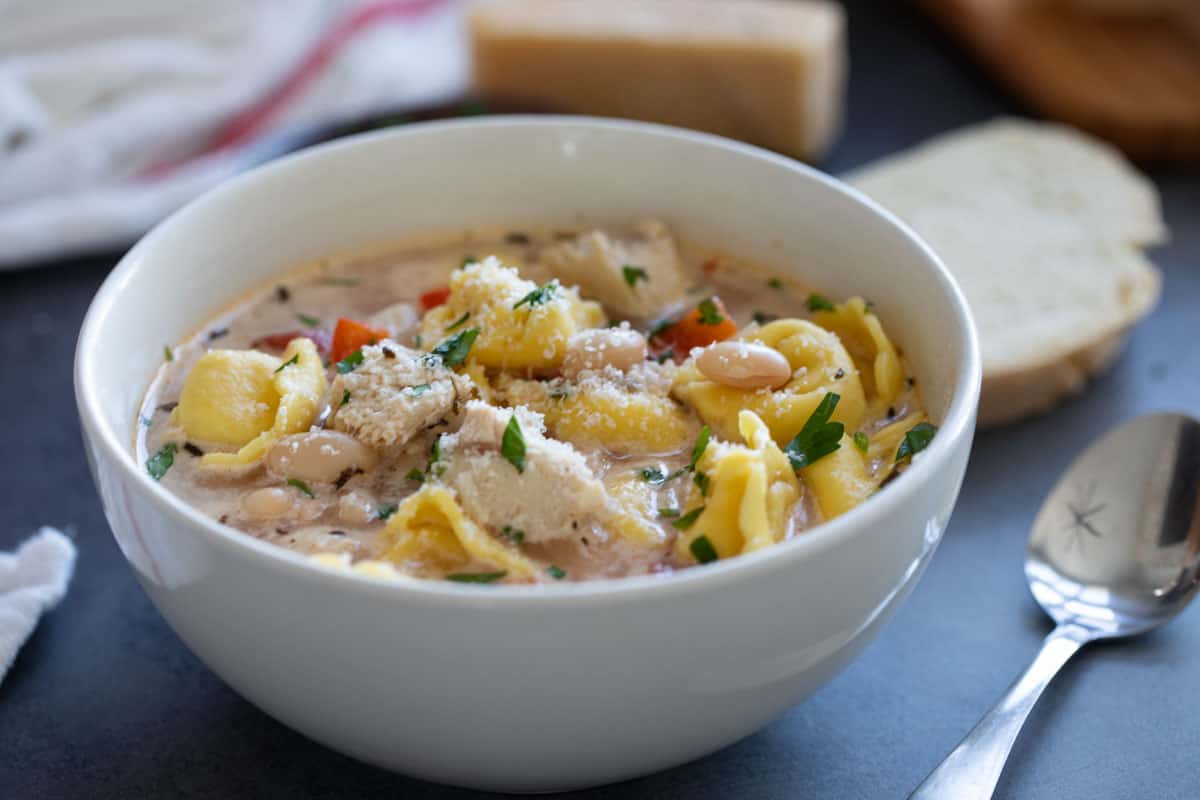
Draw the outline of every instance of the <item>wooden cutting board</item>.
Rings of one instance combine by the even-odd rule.
[[[992,73],[1040,114],[1078,127],[1114,142],[1132,157],[1142,162],[1200,162],[1200,1],[1178,3],[1158,13],[1110,14],[1071,8],[1069,0],[919,0],[924,7],[977,54]]]

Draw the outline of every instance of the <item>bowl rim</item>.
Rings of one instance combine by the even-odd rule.
[[[874,526],[881,525],[926,486],[938,471],[947,468],[963,438],[972,438],[981,382],[981,361],[976,328],[960,287],[931,247],[900,219],[852,186],[813,167],[771,151],[715,135],[647,122],[566,115],[498,115],[416,123],[399,128],[361,133],[303,149],[226,180],[181,207],[151,229],[120,259],[94,296],[81,327],[75,353],[74,378],[78,409],[86,438],[106,456],[94,460],[97,471],[111,462],[164,514],[211,544],[275,572],[286,572],[293,578],[350,587],[372,594],[441,604],[458,603],[499,608],[532,605],[542,608],[600,601],[607,603],[643,600],[646,595],[669,595],[709,590],[774,571],[837,545]],[[766,549],[663,576],[643,575],[593,581],[481,586],[416,578],[377,577],[324,566],[301,554],[267,543],[208,517],[149,477],[107,420],[96,389],[102,377],[93,371],[88,353],[97,346],[97,330],[119,302],[121,290],[131,280],[144,255],[178,221],[269,175],[304,169],[328,154],[391,138],[398,142],[464,128],[481,130],[525,128],[595,131],[669,140],[720,150],[769,164],[848,197],[897,230],[917,249],[943,288],[963,347],[949,407],[939,427],[939,434],[899,480],[855,508],[798,536]]]

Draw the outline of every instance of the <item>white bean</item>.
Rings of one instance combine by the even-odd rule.
[[[725,341],[713,344],[702,351],[696,358],[696,365],[700,372],[713,381],[727,386],[744,389],[780,388],[792,378],[792,369],[786,358],[774,349],[759,344],[740,341]]]
[[[627,328],[586,329],[573,335],[568,343],[563,365],[564,375],[572,378],[587,370],[597,370],[609,366],[624,372],[645,361],[647,352],[647,340],[638,332]]]
[[[287,479],[296,479],[318,483],[334,483],[345,471],[357,469],[369,470],[377,463],[377,456],[371,449],[349,435],[334,430],[320,430],[283,437],[271,447],[266,456],[267,469],[274,476]]]
[[[338,515],[340,520],[351,526],[365,526],[378,518],[377,504],[371,495],[362,491],[350,491],[340,498],[338,504]]]
[[[295,506],[294,493],[281,488],[261,488],[245,494],[242,498],[241,505],[243,513],[250,518],[258,520],[270,520],[282,518],[290,515]]]

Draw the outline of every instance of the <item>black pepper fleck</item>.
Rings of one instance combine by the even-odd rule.
[[[288,533],[287,529],[280,527],[276,527],[275,532],[282,536]]]
[[[506,234],[505,239],[507,243],[519,245],[528,245],[531,241],[530,236],[523,232],[513,231]]]
[[[276,287],[275,292],[275,296],[278,302],[285,303],[289,301],[291,297],[291,291],[285,286],[281,285]]]
[[[218,328],[209,332],[207,339],[211,341],[221,338],[229,334],[229,328]]]
[[[226,523],[228,519],[228,515],[226,514],[222,514],[218,519],[218,523],[224,524]]]
[[[345,531],[337,529],[332,529],[329,531],[329,535],[334,536],[342,537],[348,535]]]
[[[896,417],[896,412],[894,407],[890,406],[887,410],[887,416],[889,419]]]
[[[186,441],[182,448],[190,455],[194,457],[200,457],[204,455],[204,451],[193,443]]]
[[[835,379],[841,379],[845,376],[845,372],[843,368],[839,368],[836,372],[834,376]]]
[[[911,377],[907,378],[907,384],[909,388],[912,388],[916,383],[915,379]]]
[[[357,474],[361,474],[363,470],[356,468],[347,468],[339,475],[335,482],[335,488],[339,489],[343,488],[346,483]]]
[[[174,410],[178,406],[178,402],[174,401],[170,402],[164,403],[157,407],[157,410],[168,413]]]
[[[396,352],[390,349],[391,348],[383,347],[382,351],[385,358],[392,359],[396,358]]]

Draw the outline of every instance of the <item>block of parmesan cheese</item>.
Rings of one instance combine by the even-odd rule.
[[[528,103],[551,111],[637,119],[693,128],[735,138],[809,160],[819,158],[828,148],[840,125],[845,68],[844,19],[840,6],[818,0],[603,0],[500,0],[479,5],[470,16],[474,89],[485,98]]]

